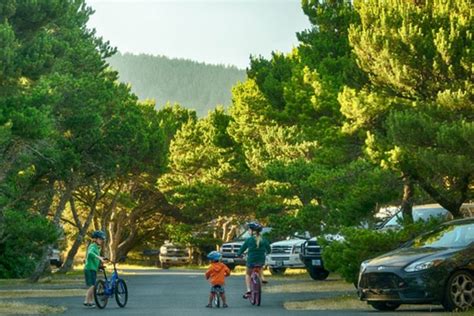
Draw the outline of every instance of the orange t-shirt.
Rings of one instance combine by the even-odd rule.
[[[225,277],[230,275],[230,269],[224,264],[220,262],[213,262],[207,271],[205,275],[207,280],[208,278],[210,282],[213,286],[216,285],[224,285],[225,281]]]

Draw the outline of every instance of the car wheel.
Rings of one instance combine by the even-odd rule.
[[[397,309],[401,304],[399,303],[387,302],[383,302],[383,301],[381,302],[369,302],[370,305],[375,309],[381,311],[393,311]]]
[[[169,265],[167,265],[167,264],[162,262],[161,264],[161,268],[164,269],[169,269]]]
[[[312,267],[308,268],[307,269],[307,270],[310,276],[313,280],[326,280],[329,275],[329,271],[323,269],[319,269]]]
[[[474,290],[473,286],[474,280],[473,275],[466,271],[457,271],[451,275],[446,285],[445,292],[445,297],[443,303],[443,307],[448,311],[464,311],[474,306],[474,302],[473,298],[474,294]]]
[[[285,273],[286,269],[287,268],[274,268],[270,267],[269,269],[271,274],[274,275],[281,275]]]

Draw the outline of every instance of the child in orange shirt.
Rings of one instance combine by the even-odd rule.
[[[211,284],[211,288],[208,305],[205,306],[211,309],[212,305],[212,300],[215,295],[220,295],[223,303],[223,308],[227,308],[224,286],[225,282],[225,277],[230,276],[230,269],[223,263],[219,262],[222,256],[220,252],[215,251],[211,251],[207,256],[208,259],[211,260],[211,265],[205,274],[206,278]]]

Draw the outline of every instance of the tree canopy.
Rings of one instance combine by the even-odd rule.
[[[469,1],[302,0],[302,8],[312,27],[297,34],[298,44],[288,53],[273,53],[270,58],[252,56],[246,78],[237,68],[209,67],[193,63],[172,61],[146,56],[115,55],[115,49],[85,26],[92,12],[83,1],[7,1],[0,3],[0,253],[0,277],[39,277],[47,267],[47,254],[53,246],[68,249],[63,272],[70,269],[89,232],[102,228],[108,236],[104,250],[113,260],[124,258],[133,251],[159,247],[166,238],[193,245],[198,255],[233,237],[242,222],[253,218],[273,227],[275,235],[281,237],[300,230],[318,234],[325,230],[370,223],[383,205],[400,205],[408,216],[413,203],[437,202],[460,218],[460,204],[473,199],[474,143],[472,7]],[[158,108],[152,100],[140,100],[132,91],[146,94],[155,88],[157,77],[162,87],[179,94],[185,106],[190,99],[213,110],[194,111],[172,101]],[[143,80],[132,87],[119,82],[118,68],[124,81],[128,71],[119,69],[121,61]],[[233,84],[230,107],[218,106],[222,97],[229,98],[227,89]],[[175,99],[164,94],[157,97],[159,103]],[[189,71],[203,73],[201,77],[188,76]],[[178,75],[170,70],[172,63]]]

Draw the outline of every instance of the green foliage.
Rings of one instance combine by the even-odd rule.
[[[3,224],[0,230],[0,251],[2,254],[0,257],[0,278],[24,278],[30,275],[35,267],[37,261],[41,258],[43,247],[52,243],[58,238],[58,233],[55,227],[43,217],[38,215],[27,212],[7,210],[3,214]]]
[[[218,104],[228,105],[231,100],[231,87],[238,82],[245,79],[245,72],[234,67],[229,67],[221,65],[211,65],[180,59],[171,59],[161,56],[127,54],[117,54],[108,60],[112,67],[118,71],[122,82],[131,83],[133,92],[143,99],[153,99],[160,105],[168,102],[181,104],[187,108],[195,110],[200,117],[204,116]]]
[[[472,31],[474,20],[471,2],[466,0],[445,2],[432,0],[421,3],[410,1],[386,1],[372,0],[354,2],[361,22],[352,24],[349,30],[349,39],[361,68],[370,76],[370,82],[361,89],[346,87],[339,97],[342,112],[348,119],[344,130],[357,133],[366,132],[366,150],[370,158],[385,168],[390,168],[407,176],[429,194],[431,198],[449,210],[457,217],[462,216],[458,209],[463,202],[472,198],[473,170],[472,156],[473,152],[472,136],[474,112],[472,105],[473,93],[472,72],[473,50]]]
[[[364,157],[362,150],[363,140],[358,133],[350,134],[341,131],[344,119],[341,114],[338,96],[344,86],[361,87],[367,82],[367,77],[357,66],[349,44],[348,31],[350,24],[358,22],[358,16],[350,1],[302,1],[303,9],[312,24],[312,28],[297,34],[301,44],[289,54],[274,53],[269,61],[261,57],[251,59],[251,66],[247,72],[250,79],[234,88],[234,102],[230,110],[233,120],[229,127],[229,133],[242,146],[248,166],[261,182],[256,187],[263,201],[256,214],[269,217],[269,224],[276,227],[276,232],[289,234],[296,230],[307,230],[315,234],[320,233],[322,224],[343,225],[353,225],[373,215],[379,205],[396,200],[401,189],[400,183],[391,173],[369,163]]]
[[[222,241],[217,239],[204,227],[200,226],[198,231],[195,226],[188,224],[184,224],[168,224],[166,227],[166,232],[168,236],[172,242],[188,246],[192,245],[193,247],[200,248],[215,248],[215,246],[222,243]]]
[[[158,115],[160,122],[160,128],[163,132],[165,137],[166,142],[167,154],[169,154],[169,148],[171,141],[174,137],[178,130],[180,130],[182,125],[190,121],[196,121],[197,119],[195,111],[190,110],[186,109],[178,104],[172,105],[168,103],[163,108],[158,111]]]
[[[159,179],[159,187],[187,218],[197,223],[202,223],[222,215],[242,212],[247,201],[241,197],[248,195],[247,188],[239,187],[239,183],[245,183],[248,179],[248,170],[242,159],[239,147],[229,135],[227,129],[231,119],[222,108],[218,108],[204,119],[196,120],[191,119],[184,123],[170,144],[169,172]]]
[[[320,206],[311,204],[298,208],[297,212],[290,212],[282,213],[282,212],[270,214],[268,217],[268,226],[272,227],[272,230],[269,234],[270,238],[275,241],[283,239],[296,233],[302,234],[305,232],[309,232],[311,236],[317,236],[321,233],[323,228],[321,224],[322,220],[322,214],[324,214],[324,210]]]
[[[92,11],[84,1],[12,2],[0,5],[0,38],[6,42],[0,50],[1,65],[0,70],[0,165],[0,227],[4,227],[4,210],[29,214],[40,214],[58,227],[67,203],[77,199],[78,213],[68,214],[76,229],[83,235],[87,232],[89,220],[80,217],[107,208],[106,214],[95,221],[100,228],[108,229],[110,216],[121,219],[122,223],[113,223],[122,229],[124,214],[130,213],[130,225],[120,233],[124,237],[134,236],[143,237],[143,231],[134,231],[139,220],[147,223],[156,206],[150,211],[150,203],[158,201],[165,204],[159,194],[146,195],[148,189],[164,169],[167,140],[160,125],[162,121],[152,105],[138,104],[137,99],[126,85],[118,83],[117,73],[110,71],[105,60],[116,51],[86,28],[86,24]],[[31,270],[31,261],[18,262],[18,269]],[[131,209],[122,213],[124,204]],[[34,261],[42,257],[35,254]],[[115,228],[110,228],[111,234],[115,232]]]
[[[409,224],[405,224],[403,229],[398,231],[390,230],[378,231],[380,230],[365,229],[352,227],[342,229],[341,233],[344,238],[342,241],[329,241],[323,238],[319,238],[319,242],[324,246],[323,257],[326,268],[332,271],[338,272],[345,280],[356,284],[361,263],[366,260],[371,259],[395,249],[417,236],[430,230],[438,225],[439,221],[433,220],[429,222],[420,222]]]
[[[393,201],[401,200],[402,184],[400,180],[391,172],[377,167],[370,163],[366,160],[361,158],[336,168],[317,168],[308,180],[314,187],[320,188],[320,198],[324,202],[325,210],[323,218],[326,224],[337,226],[348,226],[357,225],[366,220],[370,220],[377,212],[380,205],[388,204]]]

